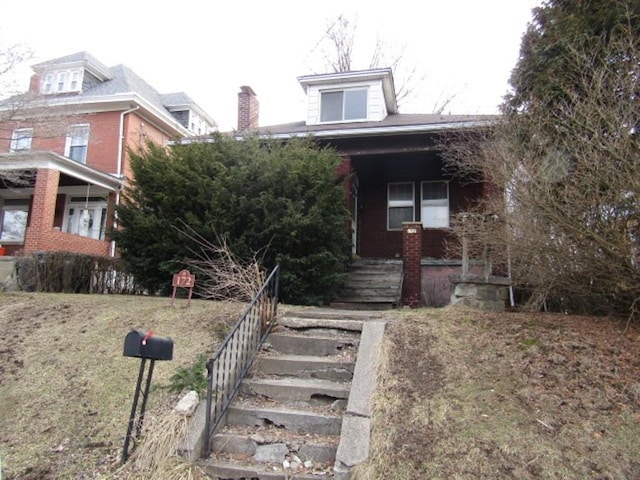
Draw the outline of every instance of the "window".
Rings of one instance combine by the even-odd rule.
[[[81,125],[74,125],[70,127],[66,142],[65,151],[65,156],[66,156],[80,163],[86,163],[89,134],[89,124],[83,124]]]
[[[23,242],[26,230],[29,204],[29,199],[5,199],[2,207],[1,216],[1,224],[0,241],[5,242]]]
[[[321,92],[321,122],[325,122],[349,120],[363,120],[367,118],[367,89],[353,89],[351,90]]]
[[[48,73],[44,78],[43,83],[42,81],[41,92],[44,94],[48,94],[52,93],[53,89],[54,75],[53,73]]]
[[[402,229],[403,222],[409,222],[414,220],[414,184],[411,182],[395,183],[388,184],[388,230],[395,230]]]
[[[442,181],[428,181],[422,183],[422,196],[421,215],[423,228],[449,228],[449,209],[448,186],[448,182]]]
[[[101,197],[71,197],[67,205],[66,213],[63,227],[65,232],[92,238],[103,240],[105,235],[105,231],[107,207],[107,200]]]
[[[77,92],[81,91],[83,73],[83,69],[76,69],[74,70],[67,70],[47,73],[44,77],[41,83],[41,93],[45,94],[49,94],[71,92]]]
[[[15,129],[12,134],[10,149],[11,152],[16,152],[29,151],[31,148],[32,139],[33,135],[33,128],[21,128],[19,129]]]

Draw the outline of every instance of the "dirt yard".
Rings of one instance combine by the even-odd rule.
[[[145,420],[162,414],[175,405],[178,396],[168,393],[169,380],[179,367],[191,367],[201,353],[211,351],[237,319],[244,305],[193,300],[190,308],[186,308],[186,300],[177,300],[171,307],[170,299],[126,296],[1,293],[0,298],[0,457],[5,480],[68,479],[101,478],[118,467],[131,409],[140,363],[139,359],[122,357],[125,336],[132,329],[152,331],[157,335],[171,338],[174,342],[173,361],[156,362]]]
[[[449,307],[443,309],[405,312],[388,326],[379,390],[376,397],[372,460],[360,473],[367,479],[593,479],[606,480],[640,479],[640,330],[637,324],[627,326],[625,321],[561,315],[511,313],[493,314]]]

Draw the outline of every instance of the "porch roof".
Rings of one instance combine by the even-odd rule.
[[[48,169],[57,170],[62,173],[90,184],[98,186],[114,192],[121,190],[125,180],[78,162],[50,151],[32,151],[20,153],[0,153],[0,172],[5,171],[27,170]]]
[[[314,125],[308,125],[303,121],[262,127],[257,130],[260,135],[266,135],[278,138],[285,138],[310,135],[317,137],[336,138],[375,136],[399,134],[426,133],[448,130],[456,130],[494,125],[500,117],[499,115],[451,115],[429,114],[391,114],[381,121],[361,122],[348,122]]]

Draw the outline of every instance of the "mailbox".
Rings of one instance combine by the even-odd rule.
[[[128,357],[134,357],[155,360],[172,360],[173,350],[173,341],[171,338],[155,336],[151,331],[147,332],[135,330],[132,330],[125,336],[123,356]]]

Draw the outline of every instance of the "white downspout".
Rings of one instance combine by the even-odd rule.
[[[124,154],[123,156],[124,138],[125,138],[124,131],[124,119],[126,115],[139,109],[141,107],[137,106],[125,111],[120,114],[119,133],[117,168],[116,176],[121,179],[123,170],[122,165]],[[114,258],[116,249],[115,241],[110,241],[110,256]],[[120,201],[120,189],[118,189],[116,193],[115,203],[116,209]],[[117,224],[117,219],[114,215],[113,227],[116,228]]]

